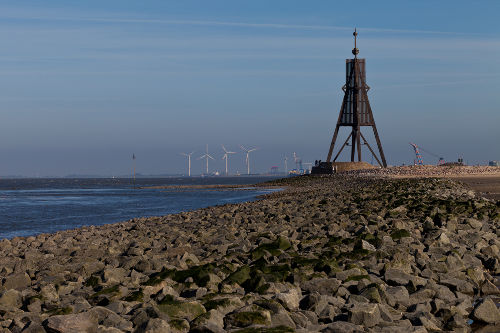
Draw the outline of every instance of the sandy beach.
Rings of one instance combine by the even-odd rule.
[[[384,174],[342,174],[320,177],[304,176],[268,182],[262,185],[286,188],[253,202],[225,205],[160,217],[135,219],[125,222],[0,241],[0,332],[361,332],[471,332],[492,332],[499,329],[500,313],[495,304],[500,293],[494,277],[500,275],[500,203],[473,191],[497,193],[498,178],[479,169],[481,177],[457,172],[458,180],[430,174],[401,178],[401,169],[394,169],[391,176],[389,170],[381,170]]]

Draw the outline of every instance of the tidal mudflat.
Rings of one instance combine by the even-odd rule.
[[[500,313],[495,303],[500,293],[494,277],[500,275],[500,202],[482,197],[463,184],[451,179],[427,178],[397,178],[348,174],[322,177],[299,177],[269,182],[265,186],[287,187],[284,191],[269,194],[254,202],[224,205],[160,217],[135,219],[121,223],[0,241],[0,330],[16,332],[290,332],[428,332],[439,331],[470,332],[472,328],[485,331],[499,329]]]

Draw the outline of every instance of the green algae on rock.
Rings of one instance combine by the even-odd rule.
[[[184,319],[192,320],[200,315],[206,312],[206,310],[200,302],[194,301],[184,301],[176,300],[172,295],[166,295],[162,301],[158,302],[158,309],[168,315],[172,319]]]
[[[405,237],[411,237],[411,235],[407,230],[403,229],[396,229],[398,230],[394,230],[391,234],[391,238],[394,240],[398,240]]]

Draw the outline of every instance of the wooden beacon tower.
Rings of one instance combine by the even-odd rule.
[[[387,167],[387,164],[367,94],[370,88],[366,83],[365,60],[356,58],[359,52],[356,44],[357,40],[357,31],[355,30],[353,34],[354,38],[353,59],[346,59],[346,82],[342,89],[345,93],[337,122],[327,157],[327,161],[322,163],[317,163],[316,173],[331,173],[326,170],[331,170],[332,166],[332,162],[335,162],[345,147],[351,145],[350,161],[355,163],[356,157],[358,162],[362,162],[362,144],[367,146],[373,156],[381,167]],[[333,159],[332,158],[340,127],[351,127],[351,132]],[[360,128],[364,126],[372,127],[378,149],[379,155],[378,157],[362,133]]]

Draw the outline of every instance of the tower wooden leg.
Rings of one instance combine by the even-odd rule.
[[[332,139],[329,151],[327,157],[327,162],[330,162],[331,160],[331,158],[335,144],[337,136],[338,136],[339,129],[339,125],[337,123]]]
[[[381,143],[376,126],[374,124],[372,127],[379,151],[381,159],[382,159],[383,167],[387,167],[387,165],[385,157]]]
[[[361,132],[360,128],[358,128],[357,133],[357,140],[358,158],[358,162],[362,162],[361,161],[362,156],[361,158],[362,153],[361,148],[360,136]]]
[[[354,162],[356,146],[356,139],[358,134],[357,133],[356,129],[353,126],[352,134],[351,151],[351,162]]]
[[[351,138],[352,134],[352,131],[345,141],[336,155],[333,160],[333,162],[335,162],[340,154],[344,148],[348,143],[350,138]]]

